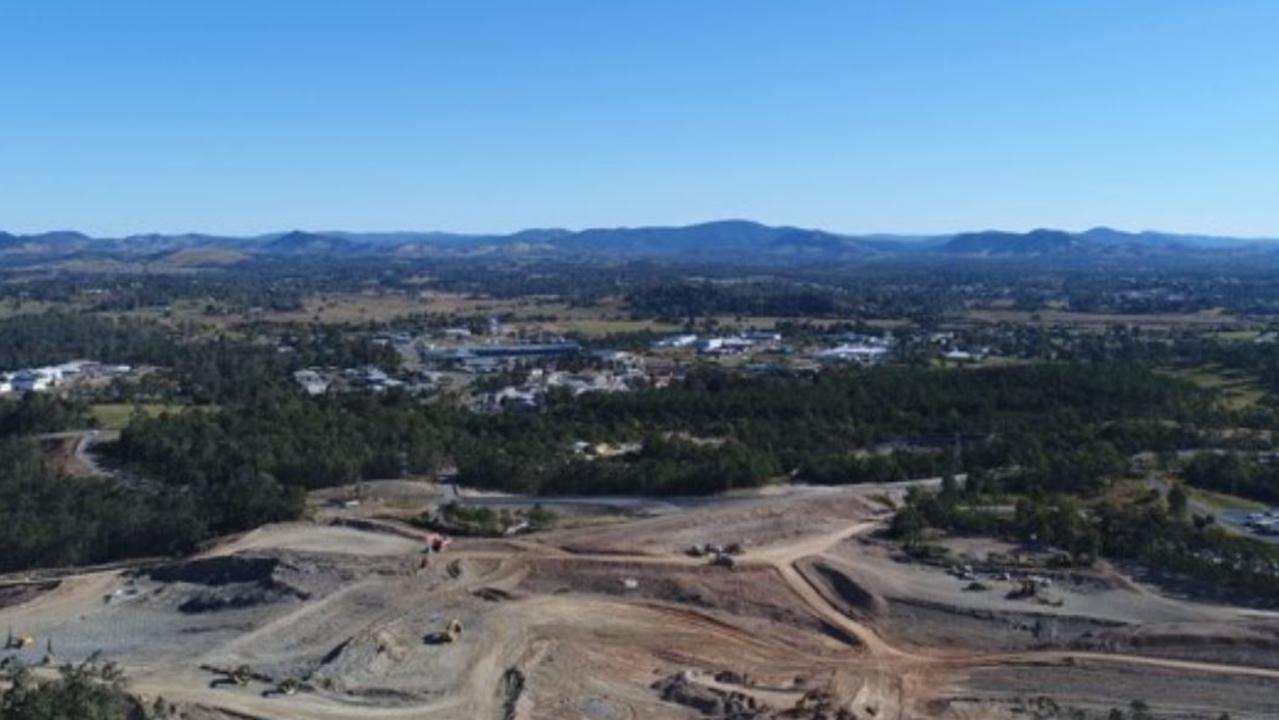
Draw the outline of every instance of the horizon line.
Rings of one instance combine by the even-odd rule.
[[[744,223],[771,228],[791,228],[847,237],[867,238],[886,237],[932,239],[993,232],[1023,235],[1044,231],[1079,235],[1094,231],[1105,230],[1131,235],[1165,235],[1262,242],[1279,240],[1279,235],[1235,234],[1226,233],[1152,229],[1128,230],[1102,223],[1079,229],[1067,229],[1063,227],[1038,226],[1023,230],[1008,230],[995,225],[977,229],[936,232],[886,231],[845,231],[787,223],[772,223],[744,218],[722,218],[682,223],[598,225],[571,227],[560,225],[531,225],[508,231],[473,231],[426,229],[345,229],[341,228],[309,229],[298,227],[250,232],[216,232],[197,230],[171,231],[141,231],[124,234],[99,234],[66,227],[35,231],[14,231],[0,228],[0,234],[16,237],[34,237],[64,233],[73,233],[97,241],[122,241],[151,236],[171,237],[188,236],[202,236],[220,238],[251,239],[297,232],[316,235],[350,234],[357,235],[433,234],[466,237],[507,237],[531,231],[560,231],[575,234],[592,231],[612,231],[658,229],[684,229],[707,225],[734,223]]]

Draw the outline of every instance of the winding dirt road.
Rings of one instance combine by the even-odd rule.
[[[577,594],[526,595],[500,605],[468,653],[458,684],[428,700],[387,702],[316,690],[284,698],[263,697],[260,688],[210,688],[208,673],[197,669],[200,663],[216,664],[249,649],[262,654],[275,637],[326,613],[336,614],[347,597],[388,581],[367,577],[282,615],[178,666],[122,662],[139,694],[230,711],[248,717],[312,720],[394,720],[430,717],[505,717],[509,707],[519,707],[519,716],[547,717],[529,699],[497,693],[511,667],[530,669],[562,635],[592,631],[619,638],[618,642],[642,643],[646,628],[668,627],[764,658],[787,652],[796,663],[812,663],[857,679],[850,703],[856,712],[881,718],[925,717],[921,708],[947,685],[945,679],[968,670],[993,667],[1122,666],[1279,681],[1279,669],[1123,654],[1053,650],[1012,652],[941,651],[904,644],[839,609],[798,567],[802,561],[828,554],[839,544],[882,526],[888,516],[881,514],[830,530],[750,548],[736,560],[739,570],[763,569],[782,583],[815,619],[840,631],[847,643],[832,655],[807,657],[794,648],[778,648],[749,630],[696,609],[615,597],[599,598]],[[707,561],[672,552],[666,554],[569,552],[548,540],[530,539],[450,549],[448,561],[486,568],[449,585],[429,586],[410,577],[397,581],[394,602],[358,620],[364,636],[393,623],[416,607],[497,586],[516,587],[534,561],[609,563],[686,571]],[[0,611],[0,618],[20,624],[31,618],[81,613],[108,590],[119,573],[112,571],[67,577],[59,588],[27,603]],[[324,550],[345,546],[344,539],[358,531],[317,528],[300,544],[287,528],[241,536],[213,552],[217,554],[277,546]],[[390,556],[413,549],[412,544],[388,537],[357,537],[351,553]],[[776,703],[802,696],[798,691],[775,687],[759,690],[760,698]],[[308,533],[306,526],[296,526],[296,533]],[[650,640],[660,649],[661,637]]]

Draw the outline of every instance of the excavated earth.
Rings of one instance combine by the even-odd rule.
[[[457,539],[441,554],[426,553],[426,535],[389,517],[320,515],[318,522],[274,525],[224,541],[200,556],[178,561],[0,579],[0,625],[37,638],[29,647],[0,653],[33,664],[75,662],[97,652],[121,665],[145,700],[161,695],[189,719],[284,718],[305,720],[455,718],[624,720],[634,718],[1026,718],[1051,703],[1101,713],[1143,699],[1159,718],[1279,718],[1279,618],[1261,612],[1164,596],[1109,569],[1053,574],[1033,597],[1017,597],[1021,571],[978,560],[971,569],[912,563],[874,535],[887,518],[882,499],[902,486],[813,489],[660,504],[662,512],[596,522],[536,535],[491,540]],[[387,489],[398,513],[410,514],[409,500],[445,494],[400,483]],[[689,550],[710,543],[741,551],[718,564]]]

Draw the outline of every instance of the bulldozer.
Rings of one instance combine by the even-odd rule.
[[[1024,599],[1033,598],[1037,596],[1039,592],[1039,585],[1033,578],[1023,578],[1018,586],[1015,587],[1006,594],[1006,599]]]
[[[427,641],[432,644],[450,644],[458,640],[462,633],[463,628],[461,620],[457,618],[452,618],[444,630],[434,633],[427,637]]]
[[[247,686],[253,676],[251,668],[246,665],[239,665],[228,673],[228,677],[238,686]]]
[[[36,639],[30,635],[15,636],[10,626],[5,644],[5,650],[21,650],[33,645]]]

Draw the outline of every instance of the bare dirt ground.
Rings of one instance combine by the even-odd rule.
[[[329,720],[388,718],[615,719],[638,718],[1014,718],[1050,700],[1100,713],[1142,699],[1162,718],[1274,718],[1279,710],[1279,621],[1267,614],[1164,597],[1108,568],[1057,575],[1034,599],[1008,598],[1016,582],[983,564],[982,557],[1006,547],[956,543],[955,554],[984,590],[944,568],[901,561],[893,547],[871,537],[887,516],[881,497],[899,492],[901,486],[813,489],[664,504],[656,517],[643,505],[632,519],[509,539],[456,541],[441,554],[426,554],[416,530],[389,520],[340,525],[338,512],[315,523],[278,524],[226,540],[196,558],[136,568],[73,573],[35,583],[0,578],[0,625],[38,638],[30,648],[4,652],[34,663],[76,661],[98,651],[125,667],[138,694],[175,701],[189,719],[270,718]],[[686,551],[703,543],[743,545],[730,568]],[[437,490],[394,484],[390,494],[430,500]],[[454,642],[440,636],[454,619],[464,628]]]

